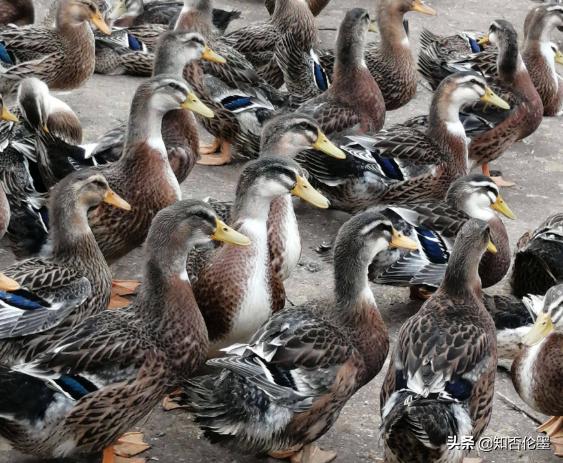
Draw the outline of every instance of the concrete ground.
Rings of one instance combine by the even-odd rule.
[[[563,150],[561,146],[562,120],[546,118],[535,134],[512,148],[493,167],[502,169],[505,177],[517,181],[517,186],[502,192],[519,219],[506,223],[513,248],[520,235],[534,228],[548,215],[563,208]],[[163,463],[182,462],[250,463],[267,460],[225,451],[208,443],[200,437],[198,429],[182,411],[167,412],[157,409],[137,427],[153,447],[142,457]],[[379,416],[379,392],[384,371],[378,377],[356,394],[344,409],[335,426],[319,441],[320,445],[337,451],[341,462],[358,463],[381,461],[382,449],[378,436]],[[299,304],[319,295],[331,284],[331,267],[314,250],[321,242],[330,242],[347,215],[338,212],[314,210],[299,204],[298,211],[303,247],[302,264],[287,283],[288,303]],[[526,11],[534,4],[526,0],[499,0],[454,2],[445,0],[431,0],[431,5],[440,13],[436,18],[409,14],[413,48],[417,48],[417,39],[423,27],[445,34],[467,29],[485,31],[492,19],[503,18],[512,21],[521,32]],[[94,76],[82,89],[60,96],[74,108],[82,120],[87,141],[93,141],[108,129],[126,118],[131,97],[140,80],[128,77]],[[528,408],[515,393],[509,375],[498,370],[493,416],[485,436],[499,439],[537,437],[535,426],[544,418]],[[242,164],[223,167],[197,167],[182,187],[185,198],[202,198],[210,195],[222,199],[233,198],[236,183]],[[373,289],[380,309],[394,339],[401,324],[418,309],[418,305],[409,302],[408,290],[373,285]],[[488,462],[516,462],[543,463],[557,460],[549,450],[522,451],[501,449],[488,452],[472,453]],[[335,28],[352,2],[334,0],[318,19],[324,46],[332,46]],[[234,24],[235,28],[266,17],[266,11],[260,1],[223,0],[215,2],[219,6],[243,10],[243,18]],[[422,85],[416,99],[405,107],[388,114],[387,125],[394,124],[414,115],[427,112],[430,94]],[[140,249],[115,265],[114,269],[116,278],[139,278],[143,254]],[[0,463],[34,463],[40,460],[20,455],[0,441]],[[0,253],[0,264],[5,266],[13,262],[13,257],[4,248]],[[375,10],[374,0],[355,0],[352,4]],[[492,294],[508,291],[506,281],[489,290]],[[70,461],[77,462],[91,461],[80,458]],[[537,419],[532,420],[522,409]]]

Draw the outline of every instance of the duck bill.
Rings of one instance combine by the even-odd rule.
[[[13,122],[19,122],[19,121],[18,117],[14,114],[7,108],[3,106],[2,111],[0,117],[3,120]]]
[[[480,45],[489,45],[490,43],[490,39],[488,35],[484,35],[486,36],[480,37],[477,41],[477,43]]]
[[[368,32],[378,32],[377,24],[376,20],[371,20],[369,25],[368,28]]]
[[[20,287],[19,283],[18,283],[14,280],[1,273],[0,274],[0,290],[5,291],[14,291],[19,289]]]
[[[226,63],[226,59],[218,54],[210,48],[211,47],[206,46],[203,51],[202,55],[202,59],[207,61],[216,63],[220,64],[224,64]]]
[[[509,110],[511,106],[507,102],[494,93],[493,90],[488,87],[485,88],[485,93],[480,99],[484,102],[498,107],[502,109]]]
[[[186,97],[185,101],[181,104],[181,108],[189,110],[202,116],[208,118],[214,118],[214,112],[208,107],[203,103],[200,100],[192,91]]]
[[[497,248],[493,242],[489,239],[489,240],[487,244],[487,251],[493,254],[495,254],[498,252]]]
[[[550,333],[554,331],[555,327],[551,318],[549,314],[542,311],[539,314],[534,325],[531,329],[523,338],[523,342],[528,346],[533,346],[537,344],[547,337]]]
[[[510,219],[515,220],[516,218],[515,214],[514,214],[501,196],[499,195],[495,201],[491,206],[492,208],[505,216]]]
[[[558,50],[556,53],[555,58],[556,63],[561,64],[563,64],[563,54],[562,52]]]
[[[393,228],[392,238],[389,244],[389,247],[394,248],[399,248],[413,251],[418,249],[418,244],[413,240],[407,237],[395,229]]]
[[[104,20],[100,12],[98,11],[91,16],[91,22],[95,25],[98,30],[104,34],[109,35],[111,35],[111,29]]]
[[[216,228],[214,232],[211,236],[212,240],[218,241],[240,246],[246,246],[251,243],[250,239],[246,236],[240,233],[227,225],[222,221],[220,219],[216,219]]]
[[[315,142],[312,146],[314,149],[322,152],[332,157],[339,159],[345,159],[346,157],[345,153],[339,148],[331,142],[325,134],[319,129],[317,138]]]
[[[109,18],[112,22],[120,18],[128,12],[128,10],[126,4],[124,0],[120,0],[116,2],[115,2],[111,11]]]
[[[411,11],[412,11],[427,15],[436,16],[437,14],[435,10],[420,0],[415,0],[415,1],[411,9]]]
[[[297,183],[291,191],[292,194],[300,198],[316,207],[325,209],[329,207],[330,203],[329,200],[316,190],[312,186],[307,179],[301,176],[297,176]]]
[[[127,211],[131,210],[131,205],[112,190],[108,190],[104,195],[103,202],[113,206]]]

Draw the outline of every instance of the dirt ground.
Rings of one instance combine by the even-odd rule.
[[[506,200],[519,219],[507,223],[512,246],[525,231],[535,228],[547,215],[563,208],[563,149],[561,145],[562,119],[545,119],[535,134],[510,149],[493,167],[501,169],[506,177],[517,182],[517,186],[502,192]],[[156,409],[138,428],[153,447],[142,456],[150,460],[171,463],[189,462],[246,463],[270,460],[227,452],[206,442],[186,414],[181,411],[167,412]],[[339,462],[362,463],[381,461],[382,449],[378,436],[379,416],[379,391],[384,371],[347,403],[336,425],[318,442],[322,447],[337,450]],[[299,304],[320,294],[331,281],[330,265],[318,257],[315,249],[321,242],[330,242],[341,224],[347,218],[346,214],[332,211],[318,211],[299,204],[297,208],[303,244],[302,264],[287,283],[288,303]],[[491,20],[502,18],[512,21],[521,32],[526,11],[534,5],[527,0],[450,1],[432,0],[430,4],[439,12],[437,18],[410,14],[411,41],[415,50],[420,31],[424,27],[443,34],[463,30],[486,30]],[[131,97],[140,80],[128,77],[96,76],[79,90],[57,95],[73,107],[82,120],[87,141],[93,141],[104,132],[126,118]],[[485,435],[506,445],[509,437],[537,439],[535,421],[509,404],[511,402],[538,420],[544,419],[525,405],[515,393],[509,375],[504,371],[498,370],[493,416]],[[181,187],[185,198],[200,198],[211,196],[221,199],[233,198],[236,183],[242,164],[214,168],[198,166]],[[418,305],[409,302],[407,290],[373,285],[373,292],[393,338],[404,321],[418,309]],[[333,1],[317,20],[325,46],[332,46],[336,29],[346,9],[352,6],[362,6],[374,13],[375,0]],[[517,462],[541,463],[559,460],[547,450],[500,450],[472,452],[472,457],[481,457],[487,462]],[[387,126],[399,122],[410,116],[427,112],[430,94],[421,84],[416,99],[406,106],[387,115]],[[241,9],[244,18],[233,24],[234,29],[267,16],[260,1],[216,1],[217,6]],[[141,249],[114,265],[116,278],[134,278],[140,276],[142,253]],[[31,463],[39,461],[11,450],[5,442],[0,442],[0,463]],[[0,252],[0,268],[13,262],[13,258],[4,247]],[[506,280],[488,291],[493,294],[508,291]],[[67,461],[72,462],[100,461],[99,456],[89,460],[82,458]]]

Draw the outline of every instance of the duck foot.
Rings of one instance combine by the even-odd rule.
[[[559,457],[563,457],[563,433],[561,430],[558,435],[551,437],[550,438],[550,442],[553,447],[554,454]]]
[[[490,177],[494,181],[497,186],[502,187],[511,187],[516,185],[514,182],[506,180],[502,177],[502,173],[499,171],[491,171],[490,168],[489,163],[484,163],[482,166],[482,171],[483,175]]]
[[[207,154],[200,152],[201,156],[197,163],[201,165],[218,166],[228,164],[232,161],[231,144],[227,142],[223,141],[220,144],[220,150],[219,154]]]
[[[130,296],[136,295],[136,290],[140,284],[140,282],[132,280],[112,280],[112,286],[110,302],[108,308],[113,309],[117,309],[125,307],[130,304],[131,300]]]
[[[563,416],[559,417],[553,416],[540,426],[537,429],[538,432],[545,432],[548,436],[552,437],[557,436],[563,437]]]
[[[178,389],[165,397],[162,402],[162,407],[165,411],[169,411],[181,408],[187,408],[187,406],[182,405],[178,402],[182,394],[182,390]]]
[[[121,457],[123,459],[129,459],[136,456],[152,447],[143,440],[143,433],[139,432],[130,432],[122,435],[113,446],[114,453],[117,457]],[[128,463],[133,463],[130,459]]]
[[[220,149],[221,145],[221,141],[217,138],[214,138],[213,142],[210,144],[200,144],[199,147],[199,151],[200,155],[207,155],[216,153]]]
[[[308,444],[299,452],[290,457],[290,463],[328,463],[334,460],[337,456],[336,452],[332,451],[326,451],[321,449],[317,446],[312,444]]]
[[[102,463],[115,463],[115,457],[113,445],[109,447],[106,447],[103,451]]]
[[[433,294],[435,292],[421,286],[411,286],[410,289],[410,299],[413,300],[419,300],[424,301],[428,300]]]

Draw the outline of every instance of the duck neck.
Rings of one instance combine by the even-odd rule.
[[[476,250],[473,243],[467,241],[457,240],[451,255],[441,287],[450,297],[455,298],[465,299],[469,297],[482,297],[481,280],[478,272],[480,263],[483,253],[480,249]]]
[[[209,0],[185,0],[181,11],[174,27],[174,30],[179,31],[185,31],[196,32],[204,36],[207,41],[212,37],[212,10]]]
[[[236,198],[233,208],[232,217],[233,221],[239,223],[241,222],[252,221],[266,224],[268,217],[271,204],[274,198],[254,193],[254,187],[251,186],[249,190],[239,197]]]
[[[381,38],[380,44],[378,48],[382,54],[395,58],[396,56],[406,54],[411,55],[410,48],[409,39],[403,24],[404,15],[401,11],[392,10],[384,5],[385,2],[381,2],[381,6],[378,11],[377,22]]]
[[[318,41],[315,19],[309,7],[308,3],[304,0],[277,0],[272,18],[272,22],[275,28],[281,33],[292,33],[296,42],[302,45],[305,49],[309,49],[315,46]]]
[[[153,69],[153,76],[156,76],[165,74],[177,76],[181,77],[185,66],[190,63],[178,59],[178,53],[174,50],[170,50],[165,46],[160,46],[156,52]]]
[[[64,201],[51,207],[52,224],[50,228],[50,236],[53,247],[52,254],[55,259],[59,261],[79,261],[86,271],[91,268],[93,263],[101,261],[105,263],[105,260],[98,246],[94,236],[88,224],[87,212],[87,208],[79,203],[69,204]]]
[[[129,121],[126,144],[124,152],[124,158],[130,153],[134,153],[137,151],[128,149],[128,148],[139,144],[146,143],[152,148],[160,152],[162,156],[167,158],[167,154],[161,132],[162,122],[165,113],[152,105],[150,98],[135,98],[133,102]]]
[[[523,72],[527,73],[526,69],[519,51],[518,45],[516,37],[510,37],[499,44],[499,51],[497,59],[497,66],[499,75],[502,80],[508,83],[514,82],[519,74]]]

